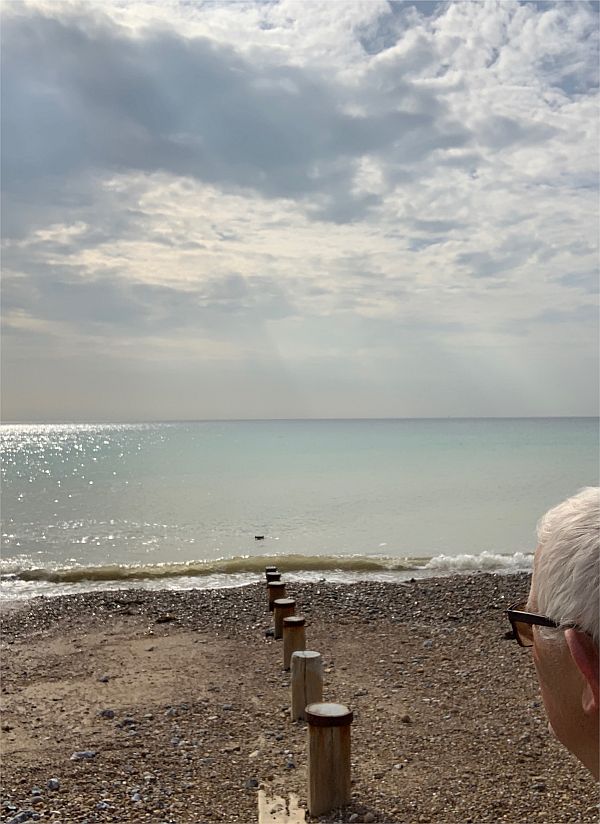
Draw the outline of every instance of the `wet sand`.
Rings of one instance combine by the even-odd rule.
[[[241,589],[181,592],[129,590],[36,600],[3,612],[1,699],[2,788],[0,813],[3,823],[28,810],[42,822],[256,822],[258,788],[283,796],[295,792],[306,806],[307,763],[306,726],[289,722],[290,675],[282,671],[282,643],[265,635],[271,625],[263,582]],[[528,589],[528,576],[478,575],[422,580],[408,584],[287,584],[307,622],[307,647],[322,652],[325,667],[324,698],[346,704],[355,712],[352,733],[353,804],[322,819],[343,822],[440,822],[444,824],[598,821],[597,788],[587,773],[548,733],[529,654],[508,638],[504,608]],[[47,788],[52,778],[58,779],[58,789]],[[89,755],[72,761],[74,752]]]

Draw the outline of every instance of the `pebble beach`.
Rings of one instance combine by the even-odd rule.
[[[290,721],[290,674],[282,669],[282,642],[273,639],[264,582],[235,589],[148,592],[136,589],[29,600],[4,606],[2,618],[1,745],[2,759],[1,822],[152,822],[173,824],[257,821],[257,795],[261,788],[270,796],[295,794],[306,808],[307,768],[307,726]],[[504,609],[528,589],[529,576],[481,574],[402,583],[290,584],[287,590],[306,619],[307,646],[324,656],[324,700],[344,703],[352,709],[352,804],[312,821],[468,824],[483,822],[598,822],[598,789],[588,773],[549,734],[530,656],[510,639]]]

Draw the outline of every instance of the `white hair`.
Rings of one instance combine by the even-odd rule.
[[[599,582],[600,560],[600,487],[587,487],[547,512],[540,520],[537,527],[538,540],[540,548],[536,559],[535,574],[535,592],[539,611],[561,625],[574,624],[591,636],[598,646],[600,639],[600,595]]]

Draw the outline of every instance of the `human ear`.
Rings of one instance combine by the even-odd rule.
[[[578,630],[570,628],[565,631],[565,640],[574,661],[585,682],[585,686],[582,698],[583,709],[586,714],[597,713],[600,707],[600,690],[599,655],[598,648],[590,636]]]

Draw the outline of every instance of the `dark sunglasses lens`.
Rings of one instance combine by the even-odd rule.
[[[514,625],[515,633],[521,645],[526,647],[533,645],[533,626],[530,624],[516,620]]]

